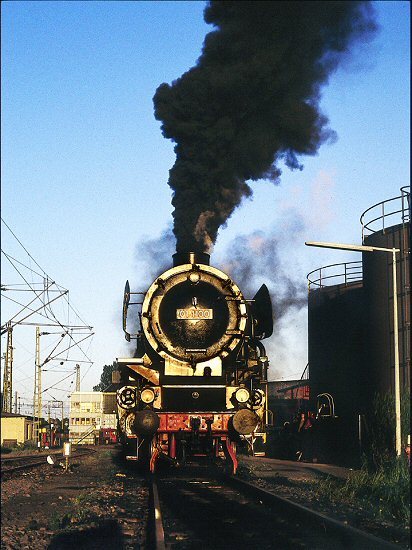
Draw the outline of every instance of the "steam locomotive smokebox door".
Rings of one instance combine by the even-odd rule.
[[[239,288],[226,274],[217,269],[204,264],[185,263],[178,265],[163,273],[151,286],[146,294],[142,307],[142,328],[149,344],[162,358],[166,363],[165,371],[168,375],[176,374],[180,367],[182,375],[188,374],[188,369],[195,370],[196,364],[203,363],[218,357],[222,360],[235,351],[240,343],[246,327],[247,313],[245,302]],[[194,259],[195,255],[190,253],[186,261]]]
[[[228,325],[229,313],[226,301],[222,297],[217,288],[205,282],[199,282],[194,289],[188,280],[172,287],[162,300],[159,310],[160,325],[169,340],[173,342],[176,348],[183,350],[188,348],[202,349],[206,350],[222,338]]]

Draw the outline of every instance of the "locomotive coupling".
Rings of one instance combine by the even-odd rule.
[[[150,408],[135,412],[134,429],[135,434],[143,436],[151,436],[156,432],[159,427],[160,423],[160,417],[152,410]]]

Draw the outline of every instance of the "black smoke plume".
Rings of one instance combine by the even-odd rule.
[[[246,298],[252,298],[262,284],[267,284],[271,297],[276,331],[280,319],[289,312],[291,308],[301,309],[307,306],[307,285],[299,271],[291,271],[290,267],[292,254],[286,250],[288,246],[293,248],[294,240],[290,235],[301,236],[305,226],[302,219],[296,217],[288,227],[285,238],[278,226],[267,232],[257,230],[247,235],[240,235],[231,241],[225,252],[222,267],[223,271],[229,274],[237,284]],[[283,247],[279,240],[285,240]],[[288,256],[289,261],[285,262],[285,256]]]
[[[366,39],[376,29],[371,3],[358,1],[210,1],[204,12],[205,21],[216,28],[205,37],[202,53],[195,66],[170,85],[161,84],[154,95],[155,117],[162,122],[162,134],[175,143],[176,162],[170,171],[169,184],[173,191],[174,231],[177,241],[177,251],[208,251],[216,239],[219,227],[224,225],[243,198],[253,194],[246,181],[264,178],[276,182],[280,175],[279,163],[283,162],[291,169],[302,168],[298,160],[299,155],[315,155],[322,144],[335,137],[327,126],[328,121],[319,108],[321,88],[355,42]]]

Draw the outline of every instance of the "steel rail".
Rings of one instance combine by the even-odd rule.
[[[43,465],[47,465],[47,461],[43,459],[44,460],[40,461],[27,462],[23,464],[17,466],[13,466],[4,468],[2,464],[1,473],[1,477],[6,474],[10,474],[18,471],[22,471],[37,467],[39,467]]]
[[[1,469],[0,473],[2,478],[6,474],[11,474],[15,472],[27,470],[33,468],[39,467],[43,465],[48,465],[47,458],[45,455],[42,455],[43,460],[34,460],[32,459],[41,458],[31,455],[27,457],[7,457],[6,459],[2,459]],[[74,458],[78,458],[92,454],[96,450],[90,449],[83,449],[79,451],[76,449],[77,453],[71,457]],[[28,460],[26,459],[30,459],[23,464],[16,466],[12,466],[4,468],[4,463],[7,462],[9,463],[15,461],[13,462]],[[50,453],[50,457],[51,456],[62,461],[64,457],[62,453]]]
[[[164,529],[159,497],[156,479],[154,475],[150,475],[149,480],[149,512],[148,521],[147,544],[148,550],[166,550]]]
[[[282,513],[296,517],[297,515],[305,522],[323,530],[324,532],[328,532],[332,535],[337,536],[352,550],[364,550],[371,547],[375,550],[399,550],[399,545],[394,544],[358,529],[301,505],[257,486],[249,482],[233,477],[225,476],[223,481],[236,488],[267,503],[274,509],[278,508]]]
[[[1,463],[20,461],[28,459],[40,458],[41,456],[45,456],[49,455],[53,456],[56,455],[61,454],[61,450],[55,450],[51,450],[47,455],[38,453],[29,455],[23,455],[5,456],[1,456],[0,459]]]

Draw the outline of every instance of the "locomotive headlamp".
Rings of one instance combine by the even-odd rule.
[[[250,394],[248,390],[244,387],[240,387],[235,393],[235,397],[238,403],[245,403],[249,400],[250,396]]]
[[[188,277],[189,281],[193,284],[197,284],[199,282],[200,278],[200,274],[196,272],[191,272]]]
[[[145,404],[149,404],[153,402],[155,399],[155,393],[153,389],[149,387],[145,388],[144,388],[141,393],[141,401],[145,403]]]

